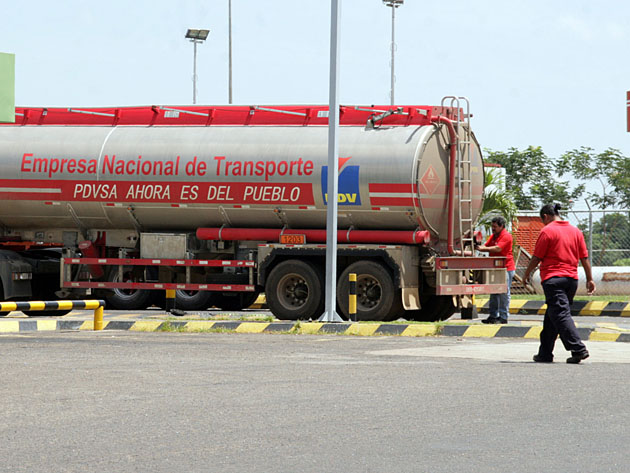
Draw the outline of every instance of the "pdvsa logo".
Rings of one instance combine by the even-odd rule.
[[[360,166],[344,166],[351,157],[341,158],[340,156],[339,161],[338,188],[338,205],[353,206],[360,206],[361,202],[359,182],[359,172]],[[328,172],[328,166],[322,166],[321,181],[322,197],[326,205],[328,200],[327,194]]]

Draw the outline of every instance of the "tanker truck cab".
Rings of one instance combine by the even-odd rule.
[[[153,304],[165,306],[165,291],[175,291],[175,306],[187,310],[238,310],[248,307],[263,290],[272,313],[280,319],[316,319],[323,313],[328,170],[327,155],[328,106],[313,105],[286,106],[153,106],[98,108],[17,108],[16,123],[0,125],[0,164],[3,168],[0,198],[7,203],[0,212],[0,230],[5,239],[20,235],[25,245],[38,241],[34,234],[46,234],[41,250],[54,248],[64,254],[11,252],[7,240],[0,270],[5,300],[52,293],[70,298],[105,295],[110,308],[141,309]],[[480,147],[470,127],[469,103],[461,97],[446,97],[439,106],[341,106],[339,139],[338,304],[340,313],[348,315],[348,274],[357,274],[359,320],[442,320],[455,313],[465,296],[505,291],[505,271],[499,258],[474,257],[475,224],[483,202],[483,161]],[[41,284],[14,278],[14,274],[29,274]]]

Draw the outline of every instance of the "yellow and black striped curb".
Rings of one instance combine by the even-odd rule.
[[[401,336],[405,337],[450,336],[465,338],[509,338],[538,339],[543,325],[484,325],[478,324],[466,325],[420,324],[356,323],[326,323],[215,321],[167,321],[153,320],[131,321],[114,320],[103,322],[103,329],[142,332],[176,331],[181,332],[205,332],[270,333],[315,334],[319,335],[330,334],[364,336]],[[0,333],[12,333],[56,331],[90,331],[94,329],[93,321],[69,320],[0,320]],[[603,330],[597,327],[578,327],[578,331],[582,339],[596,341],[630,342],[630,330],[621,329],[609,323]]]
[[[626,302],[608,301],[595,301],[575,300],[571,308],[573,316],[595,316],[618,317],[630,317],[630,303]],[[532,315],[544,315],[547,307],[544,301],[538,300],[515,299],[510,301],[509,311],[511,314]],[[476,298],[475,303],[479,313],[489,313],[489,299],[482,299]]]

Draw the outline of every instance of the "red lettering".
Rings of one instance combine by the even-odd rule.
[[[48,159],[34,158],[33,165],[33,172],[48,172]]]
[[[106,171],[110,174],[114,174],[114,165],[116,157],[115,155],[112,155],[111,161],[110,163],[110,159],[108,155],[105,155],[104,158],[103,165],[102,169],[104,174]]]
[[[32,172],[32,168],[26,167],[31,164],[31,161],[26,158],[29,157],[33,157],[33,153],[24,153],[22,160],[21,168],[21,172]]]
[[[289,164],[285,161],[280,161],[282,162],[278,163],[277,169],[277,173],[282,176],[286,175],[288,171]]]
[[[269,177],[274,175],[276,170],[276,163],[273,161],[268,161],[266,162],[265,175],[265,181],[269,180]]]
[[[310,160],[307,160],[304,167],[304,174],[307,175],[312,175],[314,167],[314,163]]]
[[[131,160],[130,160],[126,162],[126,167],[124,161],[119,161],[119,166],[117,166],[117,169],[120,168],[120,172],[117,171],[117,174],[125,174],[131,175],[138,170],[135,167],[135,162]]]
[[[255,168],[256,167],[255,175],[260,176],[262,176],[264,173],[264,164],[262,161],[258,161],[257,160]]]
[[[215,156],[214,158],[217,162],[216,175],[219,176],[220,174],[221,161],[224,160],[225,160],[225,156]]]

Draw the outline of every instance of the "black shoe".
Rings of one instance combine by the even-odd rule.
[[[500,318],[494,323],[501,324],[507,324],[508,322],[508,320],[506,319]]]
[[[543,363],[552,363],[553,361],[553,357],[544,357],[538,354],[537,354],[533,356],[533,360],[534,362]]]
[[[579,353],[577,352],[572,352],[572,356],[568,358],[567,358],[566,362],[570,364],[578,364],[583,360],[589,357],[589,351]]]
[[[486,319],[482,320],[482,323],[487,324],[495,324],[500,323],[498,318],[494,317],[489,317]]]

